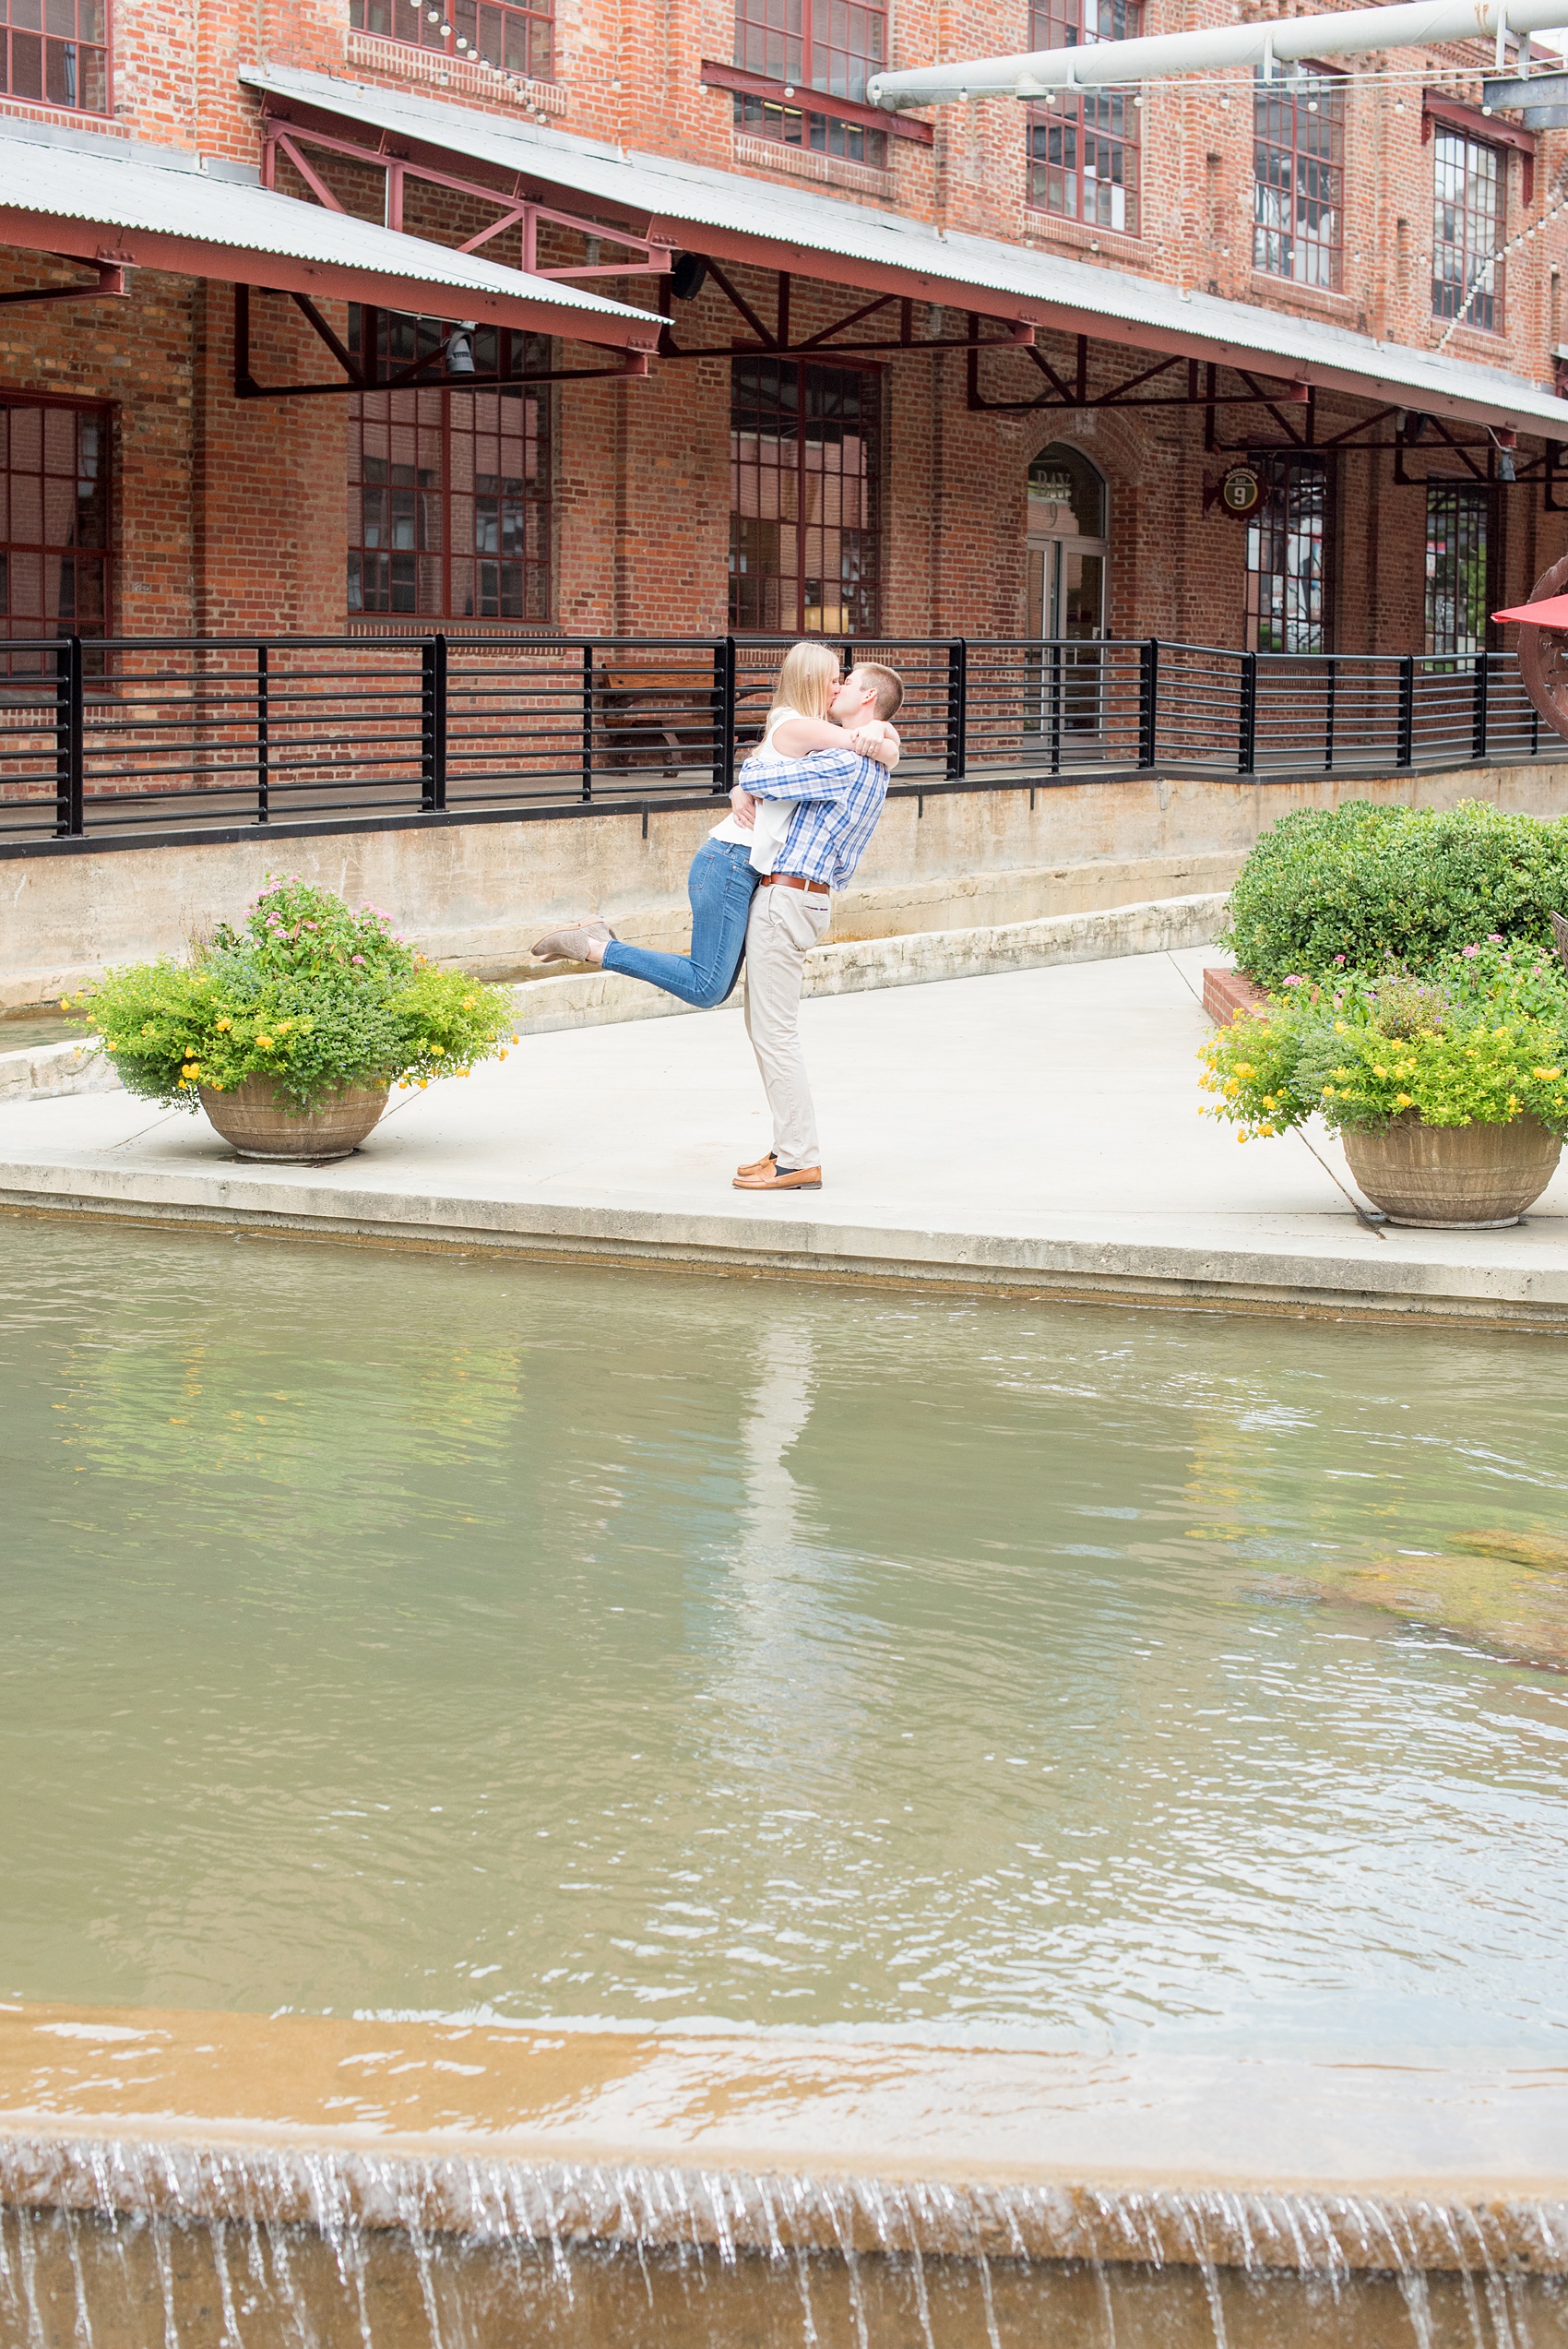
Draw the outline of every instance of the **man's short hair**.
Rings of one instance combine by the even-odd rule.
[[[875,716],[882,721],[891,720],[901,705],[904,695],[903,682],[897,673],[888,666],[873,662],[860,662],[855,664],[855,671],[871,685],[874,691]]]

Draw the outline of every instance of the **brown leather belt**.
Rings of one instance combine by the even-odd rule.
[[[831,895],[829,885],[791,874],[774,872],[762,876],[761,886],[780,885],[815,894]]]

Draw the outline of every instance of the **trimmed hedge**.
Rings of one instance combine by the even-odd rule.
[[[1448,810],[1418,811],[1352,800],[1335,811],[1301,810],[1277,821],[1252,850],[1231,891],[1227,925],[1218,942],[1233,950],[1240,969],[1264,987],[1277,989],[1291,975],[1325,980],[1345,970],[1379,971],[1394,962],[1412,971],[1491,936],[1551,950],[1550,911],[1568,912],[1568,818],[1541,819],[1468,800]]]

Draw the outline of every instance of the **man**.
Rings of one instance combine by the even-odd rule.
[[[831,919],[831,892],[848,883],[869,844],[885,804],[887,776],[885,767],[846,747],[816,750],[806,759],[788,759],[775,750],[758,750],[747,761],[731,799],[741,822],[754,819],[757,801],[800,800],[771,871],[764,873],[751,905],[745,937],[745,1019],[773,1120],[773,1149],[765,1159],[738,1169],[733,1186],[748,1190],[816,1190],[822,1187],[821,1151],[797,1024],[806,954],[826,936]],[[903,686],[897,673],[880,663],[863,662],[852,669],[829,703],[828,716],[851,732],[871,719],[890,721],[902,704]]]

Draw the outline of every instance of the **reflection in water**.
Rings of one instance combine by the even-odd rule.
[[[1560,1582],[1513,1556],[1470,1556],[1473,1604],[1370,1605],[1356,1578],[1400,1559],[1396,1599],[1484,1527],[1514,1538],[1568,1535],[1568,1404],[1518,1334],[1343,1329],[594,1273],[0,1222],[0,1396],[9,1448],[0,1720],[0,1997],[254,2009],[490,2011],[503,2018],[734,2023],[1067,2048],[1247,2049],[1541,2061],[1561,2046],[1567,1681],[1543,1640],[1497,1642],[1493,1569],[1515,1593]]]

